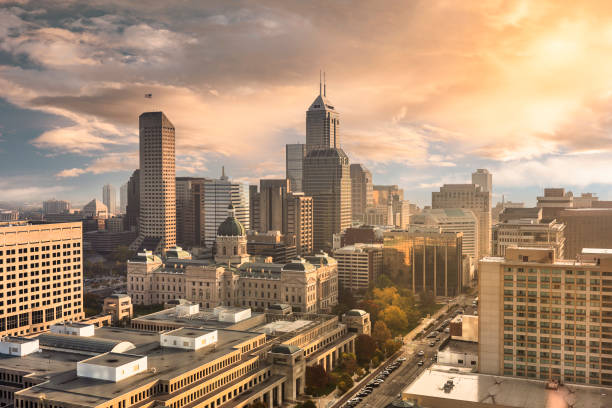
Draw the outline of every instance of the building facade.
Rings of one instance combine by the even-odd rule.
[[[122,214],[125,214],[127,210],[128,190],[128,183],[126,182],[120,186],[119,212]]]
[[[0,288],[0,336],[21,336],[48,330],[54,323],[66,320],[80,320],[84,318],[82,268],[82,227],[80,222],[70,223],[46,224],[31,225],[25,222],[0,224],[0,285],[4,288]]]
[[[289,186],[292,192],[303,192],[303,164],[306,153],[306,144],[286,144],[286,177],[289,181]]]
[[[248,186],[244,184],[232,182],[225,174],[225,170],[223,168],[221,178],[207,181],[204,185],[204,203],[205,223],[204,246],[213,248],[215,242],[217,229],[227,216],[227,208],[231,203],[234,208],[237,220],[239,220],[246,230],[250,229],[249,208],[249,193]]]
[[[373,205],[373,181],[371,172],[361,164],[351,164],[350,167],[352,204],[351,203],[352,215],[352,219],[363,223],[365,219],[366,208]]]
[[[349,159],[342,149],[321,149],[309,151],[304,163],[304,193],[313,198],[313,230],[314,240],[313,244],[314,250],[330,250],[333,246],[333,235],[340,232],[351,225],[351,185]]]
[[[324,87],[322,93],[320,88],[320,93],[312,103],[306,113],[306,151],[307,155],[312,150],[340,148],[340,134],[339,130],[340,126],[339,114],[333,105],[326,96],[326,91]]]
[[[138,227],[140,214],[140,170],[136,169],[132,174],[127,184],[127,202],[125,222],[125,229],[131,231],[138,231]]]
[[[411,288],[414,293],[429,292],[437,296],[456,296],[462,292],[470,277],[464,277],[462,257],[462,233],[442,232],[439,228],[429,227],[421,227],[406,231],[395,231],[385,232],[383,236],[383,267],[387,275]]]
[[[565,233],[566,225],[555,221],[545,222],[537,218],[523,218],[511,220],[496,224],[493,228],[493,238],[492,243],[494,256],[505,256],[506,248],[514,246],[540,248],[553,248],[558,259],[565,259]]]
[[[292,192],[287,195],[283,208],[284,222],[282,232],[287,236],[293,236],[295,239],[296,251],[299,256],[309,255],[313,253],[314,234],[313,231],[313,201],[312,197],[306,196],[304,193]]]
[[[61,214],[70,212],[71,206],[70,201],[50,199],[50,200],[43,201],[43,215],[56,214]]]
[[[491,253],[491,191],[485,191],[481,185],[473,184],[446,184],[441,187],[439,192],[432,192],[432,209],[446,209],[455,208],[470,209],[478,219],[478,259]]]
[[[583,250],[582,260],[571,261],[557,259],[553,249],[508,247],[505,256],[481,259],[479,271],[479,373],[533,378],[571,383],[585,383],[612,386],[612,368],[609,364],[612,353],[612,342],[609,338],[612,331],[610,319],[612,283],[608,277],[612,275],[612,250]]]
[[[117,210],[116,206],[117,202],[116,198],[116,191],[115,187],[109,184],[103,186],[102,196],[103,198],[103,203],[105,204],[108,210],[110,216],[117,214]]]
[[[375,282],[378,276],[382,273],[383,263],[383,244],[358,244],[360,243],[336,249],[333,254],[338,264],[338,278],[342,287],[352,291],[367,290],[369,286]]]
[[[198,247],[204,245],[205,227],[204,194],[204,184],[209,180],[204,178],[184,177],[176,177],[176,184],[177,239],[179,245],[186,247]]]
[[[542,209],[542,219],[545,221],[551,221],[558,218],[561,212],[565,209],[573,207],[573,194],[570,192],[566,192],[564,188],[544,188],[544,196],[537,196],[537,207]]]
[[[584,208],[582,209],[566,209],[560,212],[558,220],[565,225],[565,257],[569,259],[574,259],[582,253],[582,249],[587,248],[612,248],[612,208]]]
[[[139,120],[140,146],[140,183],[139,238],[135,243],[134,247],[147,246],[155,246],[152,250],[161,252],[176,245],[176,201],[175,178],[175,129],[173,125],[163,112],[148,112],[140,115]]]

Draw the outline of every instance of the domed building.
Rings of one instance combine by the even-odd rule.
[[[231,203],[228,207],[228,216],[218,227],[215,245],[215,262],[219,264],[241,265],[245,262],[248,262],[250,258],[247,252],[247,241],[245,228],[235,216],[235,210]]]

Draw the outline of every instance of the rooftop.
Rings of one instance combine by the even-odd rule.
[[[167,309],[147,315],[135,318],[135,320],[140,321],[165,322],[173,323],[178,325],[203,327],[215,329],[230,329],[235,323],[219,321],[218,315],[217,317],[212,310],[201,310],[198,312],[188,316],[183,316],[177,313],[175,309],[171,308],[172,309]],[[256,325],[259,320],[258,318],[262,314],[253,312],[250,319],[253,319],[253,325]],[[244,321],[240,323],[243,325]]]
[[[193,338],[197,338],[215,331],[215,330],[211,329],[207,329],[187,327],[183,327],[169,332],[164,333],[169,334],[173,336],[182,337]]]
[[[134,361],[141,359],[143,356],[131,354],[110,352],[103,354],[81,361],[88,364],[104,366],[111,367],[119,367]]]
[[[545,381],[531,380],[481,374],[443,371],[441,367],[435,365],[432,369],[426,370],[411,384],[402,392],[404,399],[425,398],[429,403],[433,399],[445,400],[445,406],[452,406],[450,401],[464,401],[461,407],[500,406],[511,408],[572,407],[574,408],[607,407],[612,406],[612,393],[609,388],[577,385],[565,386],[560,386],[558,390],[547,390]],[[452,387],[444,389],[446,382],[452,380]]]

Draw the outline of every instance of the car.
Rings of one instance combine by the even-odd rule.
[[[383,383],[384,383],[384,379],[377,379],[375,383],[378,386]]]
[[[425,351],[421,350],[416,354],[419,356],[423,356],[424,354],[424,352]]]
[[[446,334],[450,333],[450,327],[449,329],[448,327],[444,329],[444,333],[446,333]]]
[[[434,343],[433,341],[429,343],[430,348],[431,347],[434,347],[435,345],[435,341]]]
[[[386,370],[382,372],[384,373],[383,374],[386,376],[387,376],[391,373],[390,372]]]
[[[424,365],[424,361],[422,360],[420,360],[417,364],[419,367]]]
[[[402,362],[406,361],[406,357],[401,356],[403,357],[398,358],[398,361]]]

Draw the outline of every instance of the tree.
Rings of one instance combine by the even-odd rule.
[[[382,346],[386,341],[392,337],[391,331],[388,328],[384,321],[380,320],[375,323],[374,328],[372,332],[372,337],[378,346]]]
[[[364,334],[360,334],[356,339],[355,348],[355,352],[357,360],[361,365],[365,365],[369,363],[375,355],[376,349],[376,343],[371,336]]]
[[[350,376],[354,375],[354,374],[361,369],[358,365],[357,360],[355,354],[351,353],[342,353],[340,360],[340,368],[344,371]]]
[[[384,310],[379,313],[379,319],[382,320],[393,333],[400,333],[405,331],[409,328],[409,324],[407,315],[400,307],[393,305],[387,306]]]
[[[317,408],[315,403],[312,400],[308,400],[295,406],[295,408]]]
[[[345,393],[353,387],[354,383],[351,376],[347,373],[342,373],[339,379],[338,378],[337,386],[338,388],[341,392],[343,394]]]
[[[265,404],[261,401],[256,401],[250,404],[249,403],[249,408],[267,408],[266,404]]]
[[[318,395],[324,392],[326,387],[330,384],[331,378],[325,370],[322,365],[315,365],[310,367],[306,366],[306,383],[307,393],[313,395]]]
[[[422,310],[426,310],[430,309],[436,305],[436,299],[432,291],[423,291],[419,293],[419,299],[421,306]]]
[[[383,350],[384,350],[386,356],[390,356],[396,352],[401,346],[401,342],[398,342],[391,339],[387,339],[389,340],[386,340],[383,346]]]

